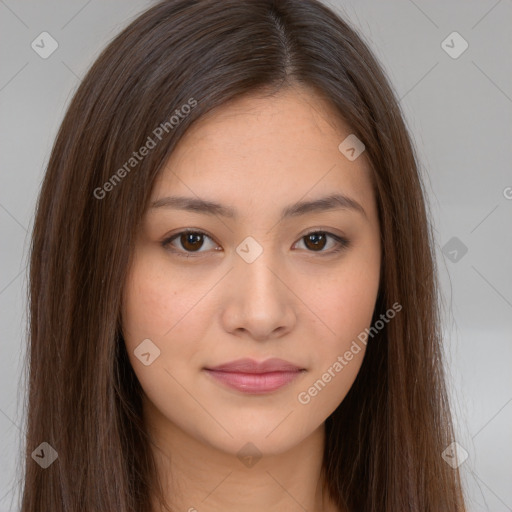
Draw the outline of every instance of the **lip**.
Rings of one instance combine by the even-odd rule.
[[[263,394],[278,390],[288,384],[301,375],[307,370],[282,359],[273,358],[260,362],[250,359],[241,359],[209,368],[202,369],[217,381],[231,388],[245,393],[254,394]]]
[[[257,374],[273,372],[282,372],[299,371],[304,369],[300,367],[282,359],[273,358],[260,362],[247,358],[243,358],[213,367],[206,368],[207,370],[240,373],[246,373]]]

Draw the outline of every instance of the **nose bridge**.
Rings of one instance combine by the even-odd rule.
[[[259,242],[256,238],[248,235],[238,246],[236,251],[239,258],[235,265],[236,269],[236,280],[253,291],[249,295],[258,296],[262,293],[266,302],[272,298],[270,295],[280,295],[281,291],[278,289],[283,285],[276,275],[277,269],[281,267],[274,255],[273,250],[270,243],[266,243],[264,248],[263,241]]]
[[[286,279],[283,273],[284,263],[280,261],[270,243],[264,245],[252,237],[246,237],[236,249],[237,254],[235,260],[230,285],[232,287],[229,293],[231,299],[224,311],[223,318],[225,328],[230,332],[245,331],[255,340],[265,340],[271,337],[283,334],[293,328],[296,318],[291,299],[287,292]]]

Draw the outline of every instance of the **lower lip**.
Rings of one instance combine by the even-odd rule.
[[[260,374],[239,373],[210,370],[204,370],[215,379],[228,386],[239,391],[250,394],[261,394],[271,392],[281,388],[301,375],[304,371],[271,372]]]

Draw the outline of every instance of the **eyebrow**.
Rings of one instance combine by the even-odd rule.
[[[300,201],[284,208],[281,213],[281,220],[289,218],[301,216],[310,213],[315,213],[339,209],[350,210],[361,214],[366,218],[366,213],[363,207],[355,200],[343,194],[334,194],[309,201]],[[169,196],[158,199],[151,203],[151,208],[169,208],[190,211],[210,215],[217,215],[236,220],[238,217],[236,210],[230,207],[212,201],[196,198],[180,196]]]

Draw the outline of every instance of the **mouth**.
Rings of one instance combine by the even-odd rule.
[[[211,377],[217,382],[228,387],[244,393],[253,394],[263,394],[272,392],[282,388],[307,371],[305,369],[282,359],[270,359],[259,363],[250,359],[242,359],[210,368],[203,368],[203,371]]]

